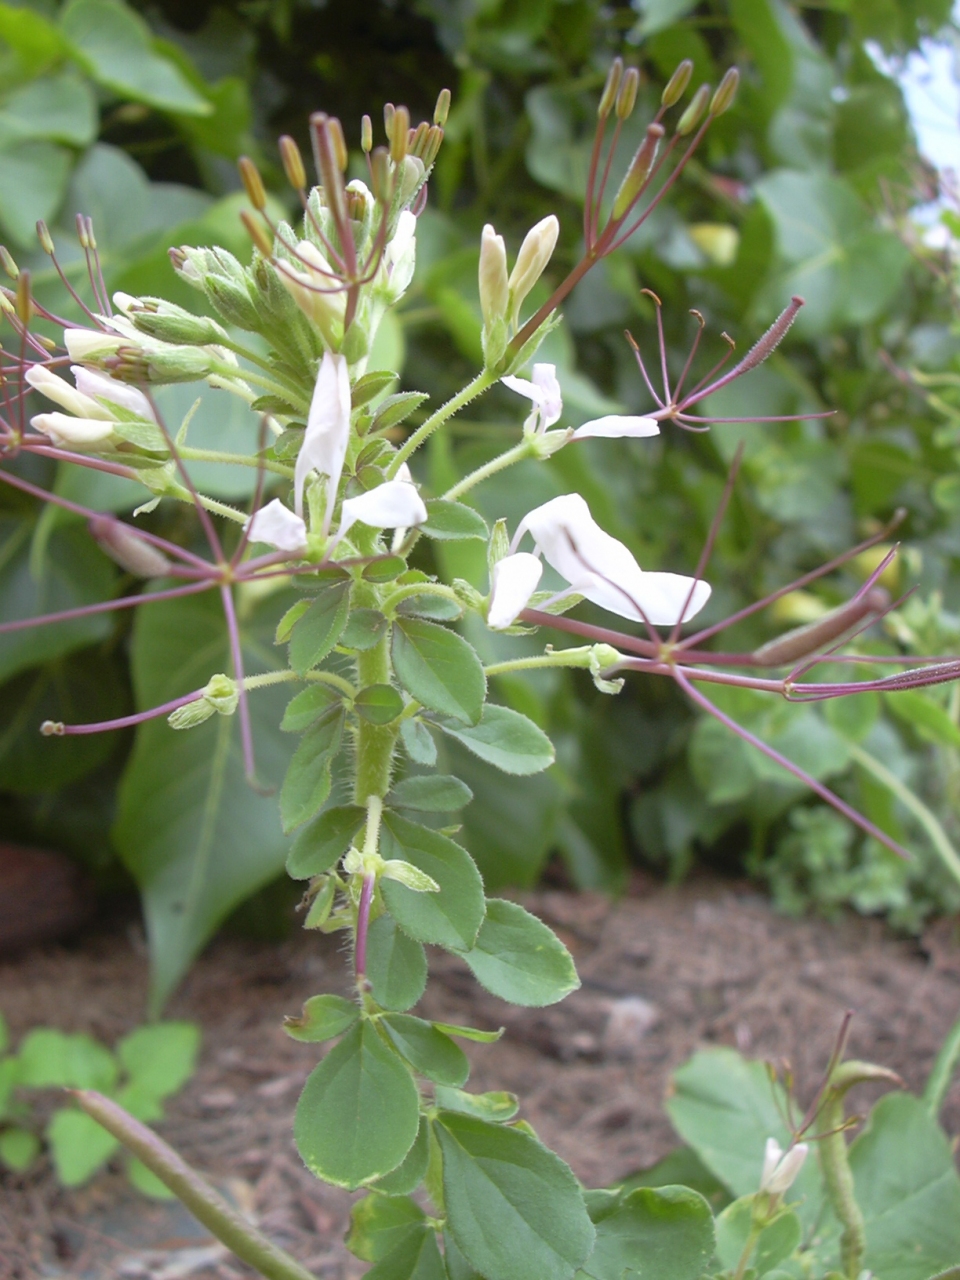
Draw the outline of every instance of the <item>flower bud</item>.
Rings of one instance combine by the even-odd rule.
[[[96,449],[112,437],[115,423],[112,421],[80,418],[58,412],[34,415],[30,424],[36,429],[49,436],[54,445],[58,447],[67,447],[77,450]]]
[[[38,220],[36,224],[36,229],[38,240],[43,251],[52,257],[55,252],[54,242],[53,241],[46,224],[43,220]]]
[[[433,117],[433,121],[434,125],[442,127],[446,124],[451,104],[451,91],[447,88],[442,88],[438,96]]]
[[[369,154],[373,147],[373,136],[372,121],[370,116],[366,114],[362,116],[361,129],[361,147],[364,152]]]
[[[520,305],[540,278],[552,255],[559,235],[559,222],[555,215],[549,215],[538,223],[527,233],[508,281],[513,325],[518,323]]]
[[[684,94],[688,86],[694,70],[694,65],[691,59],[684,59],[678,65],[664,89],[661,98],[662,107],[668,108],[674,106]]]
[[[31,272],[24,268],[19,274],[16,281],[15,302],[15,309],[17,317],[24,326],[28,325],[33,315],[33,308],[31,288]]]
[[[102,407],[95,399],[72,386],[40,362],[29,366],[24,375],[24,379],[29,386],[71,414],[77,417],[97,420],[107,417]]]
[[[106,554],[127,571],[139,577],[150,578],[166,576],[172,564],[163,553],[144,539],[124,522],[109,516],[97,515],[90,519],[89,528],[92,535]]]
[[[413,891],[418,893],[439,892],[440,887],[434,879],[414,865],[402,860],[391,859],[384,861],[380,870],[383,878],[397,881]]]
[[[616,114],[621,121],[625,120],[631,115],[635,105],[640,81],[639,71],[634,67],[629,67],[624,74],[617,98],[616,105]]]
[[[389,153],[385,147],[376,147],[371,156],[371,189],[376,199],[386,202],[392,200],[392,186]]]
[[[710,105],[710,115],[716,117],[727,111],[732,104],[736,95],[739,83],[739,70],[734,67],[728,69],[714,95]]]
[[[506,248],[503,237],[497,234],[492,224],[485,224],[482,234],[479,267],[479,293],[484,325],[489,327],[495,320],[505,317],[509,302],[509,291]]]
[[[808,1143],[797,1143],[784,1154],[777,1141],[772,1137],[767,1140],[760,1182],[760,1191],[773,1195],[783,1195],[792,1185],[798,1176],[808,1154]]]
[[[238,161],[238,167],[243,184],[249,200],[256,210],[261,211],[267,206],[266,194],[262,178],[254,162],[248,156],[241,156]]]
[[[710,94],[710,87],[705,84],[699,88],[678,122],[676,128],[677,135],[686,136],[696,128],[705,112]]]
[[[616,222],[625,216],[643,190],[654,164],[658,148],[665,131],[662,125],[652,122],[647,128],[645,137],[637,151],[615,197],[611,215],[612,222]]]
[[[426,168],[422,160],[417,157],[406,155],[403,160],[400,170],[399,185],[400,189],[399,196],[401,206],[407,206],[422,184],[426,173]]]
[[[396,108],[392,102],[386,102],[383,109],[385,134],[389,140],[392,136],[393,121]]]
[[[609,68],[603,92],[598,107],[598,118],[604,120],[608,117],[615,104],[623,73],[624,66],[622,58],[615,57]]]
[[[423,158],[423,152],[430,126],[425,122],[421,122],[417,127],[409,132],[407,142],[407,149],[410,154]]]
[[[307,182],[305,170],[301,153],[294,139],[288,135],[283,135],[279,140],[279,147],[283,168],[288,181],[295,190],[300,191],[305,189]]]
[[[142,348],[126,345],[119,347],[115,355],[104,360],[103,365],[115,376],[125,381],[137,383],[168,383],[197,381],[213,371],[214,359],[210,351],[188,346],[165,345]]]
[[[130,320],[139,331],[152,338],[169,343],[191,345],[203,345],[222,342],[228,337],[224,329],[209,317],[196,315],[177,305],[160,299],[143,298],[132,300],[128,313]]]
[[[236,710],[239,699],[239,692],[237,682],[223,674],[217,674],[212,677],[199,698],[174,710],[167,719],[173,729],[188,729],[202,723],[216,712],[222,715],[232,715]]]
[[[228,324],[232,324],[249,331],[256,331],[260,324],[260,318],[245,282],[239,283],[217,274],[209,274],[203,281],[203,289],[210,302],[222,319]]]
[[[428,130],[427,139],[423,151],[422,158],[425,165],[429,170],[435,162],[444,138],[444,129],[439,126],[433,126]]]
[[[97,330],[79,329],[64,329],[64,343],[71,360],[80,363],[88,363],[97,361],[105,357],[115,355],[124,340],[118,335]]]

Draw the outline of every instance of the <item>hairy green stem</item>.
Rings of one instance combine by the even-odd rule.
[[[257,469],[262,468],[289,479],[294,477],[294,469],[280,462],[250,455],[245,455],[213,450],[199,449],[181,445],[178,450],[182,458],[189,460],[244,466]]]
[[[525,437],[518,444],[492,460],[478,468],[449,489],[443,496],[444,500],[454,501],[490,477],[528,457],[533,457],[537,455],[536,443],[534,437]]]
[[[309,406],[308,401],[301,396],[299,392],[295,392],[281,383],[249,370],[239,371],[230,365],[216,365],[212,371],[217,377],[227,379],[240,377],[244,380],[252,383],[288,402],[301,412],[306,413]]]
[[[410,436],[399,449],[391,462],[388,472],[388,478],[395,477],[400,467],[437,429],[490,386],[498,380],[497,374],[485,369],[458,393],[438,409],[418,428]]]
[[[357,727],[355,767],[355,802],[366,807],[372,797],[382,798],[389,790],[394,749],[398,730],[396,725],[377,725],[361,719]],[[357,661],[358,688],[362,689],[372,684],[390,684],[390,671],[389,631],[372,649],[358,654]]]
[[[171,1190],[199,1221],[240,1259],[269,1280],[314,1280],[313,1276],[292,1257],[274,1244],[236,1211],[170,1147],[151,1130],[128,1114],[122,1107],[95,1091],[81,1090],[72,1094],[84,1111],[116,1138]]]
[[[347,680],[333,672],[321,671],[309,671],[302,675],[290,669],[285,669],[252,676],[244,677],[244,688],[250,690],[288,682],[298,682],[302,681],[328,684],[352,700],[358,691]]]
[[[512,673],[516,671],[549,668],[573,668],[590,669],[596,655],[604,666],[612,666],[622,656],[609,646],[603,645],[593,645],[554,651],[543,654],[503,661],[485,666],[484,671],[489,676]]]

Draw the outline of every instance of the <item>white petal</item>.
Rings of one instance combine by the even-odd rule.
[[[778,1141],[772,1137],[767,1138],[760,1181],[760,1191],[768,1190],[769,1183],[783,1155],[783,1151]]]
[[[799,1174],[808,1153],[808,1143],[799,1143],[794,1146],[781,1158],[776,1167],[761,1189],[765,1190],[772,1194],[782,1195],[791,1187]]]
[[[491,594],[487,617],[487,625],[493,629],[501,629],[510,626],[528,603],[540,580],[544,568],[538,556],[529,553],[519,552],[505,557],[494,565],[491,582]]]
[[[410,482],[395,479],[388,481],[374,489],[344,501],[342,505],[341,526],[337,537],[342,537],[354,523],[359,522],[375,528],[388,528],[409,527],[421,524],[427,520],[427,510],[416,488]]]
[[[508,388],[529,399],[536,405],[540,404],[542,392],[532,381],[512,375],[506,375],[500,379]]]
[[[303,492],[307,475],[314,469],[328,477],[327,492],[326,523],[328,527],[341,474],[350,432],[350,390],[347,360],[344,356],[326,351],[322,358],[309,412],[305,435],[295,467],[295,505],[297,514],[302,516]]]
[[[306,526],[302,518],[289,510],[279,499],[274,499],[255,514],[247,523],[245,527],[249,532],[249,541],[265,543],[283,551],[295,552],[305,548],[307,540]]]
[[[79,417],[96,419],[105,417],[105,412],[98,402],[72,386],[43,365],[35,364],[28,368],[24,376],[28,384],[51,401]]]
[[[562,395],[560,385],[557,379],[555,364],[539,363],[533,366],[533,382],[540,392],[539,403],[542,415],[541,430],[553,425],[559,420],[562,412]]]
[[[94,420],[74,417],[63,413],[56,412],[33,416],[31,426],[49,436],[55,445],[74,447],[80,449],[98,444],[112,436],[114,425],[113,421]]]
[[[64,343],[71,360],[81,362],[105,356],[113,355],[123,343],[123,339],[115,334],[88,329],[68,329],[64,329]]]
[[[659,423],[654,419],[646,417],[610,415],[585,423],[575,430],[571,439],[575,440],[594,437],[611,438],[640,438],[658,435],[660,431]]]
[[[103,399],[127,409],[147,421],[154,422],[156,418],[152,407],[146,396],[137,388],[119,381],[106,374],[74,364],[71,368],[78,390],[86,396]]]

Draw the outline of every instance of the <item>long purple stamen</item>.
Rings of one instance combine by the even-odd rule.
[[[205,689],[199,689],[158,706],[145,711],[108,721],[74,725],[68,725],[58,722],[45,721],[41,728],[41,733],[45,736],[77,736],[93,734],[132,727],[167,714],[186,704],[197,700],[203,696]]]

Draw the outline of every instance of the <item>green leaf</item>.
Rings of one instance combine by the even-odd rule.
[[[419,1131],[416,1140],[401,1164],[391,1173],[371,1184],[373,1189],[387,1196],[407,1195],[413,1192],[422,1181],[426,1173],[429,1160],[429,1141],[430,1137],[429,1124],[421,1114]]]
[[[388,810],[383,819],[382,855],[410,862],[431,877],[441,887],[438,893],[418,893],[393,880],[382,880],[381,890],[386,906],[405,932],[418,941],[466,951],[474,945],[484,914],[485,905],[481,878],[471,858],[458,844],[439,833],[408,821]]]
[[[409,391],[394,394],[385,398],[378,407],[373,419],[370,430],[375,433],[400,424],[421,404],[429,398],[427,393]]]
[[[435,1091],[435,1100],[438,1107],[445,1111],[450,1111],[491,1122],[506,1122],[515,1116],[519,1108],[519,1100],[515,1094],[504,1091],[492,1091],[479,1094],[473,1094],[457,1089],[438,1085]]]
[[[320,877],[320,882],[311,887],[311,892],[315,889],[303,925],[303,929],[322,929],[329,919],[336,897],[338,886],[336,877],[331,876]]]
[[[405,689],[425,707],[469,724],[480,722],[486,690],[486,680],[481,663],[474,649],[459,635],[432,622],[411,618],[405,618],[394,621],[392,647],[393,666],[398,679]]]
[[[304,736],[291,761],[280,793],[280,810],[284,831],[288,833],[314,816],[329,796],[331,785],[330,771],[332,760],[339,750],[344,722],[343,707],[332,707]]]
[[[299,833],[290,849],[286,865],[288,874],[294,879],[306,880],[329,870],[335,865],[347,850],[366,819],[365,810],[358,806],[347,805],[325,809]]]
[[[9,1028],[6,1019],[0,1011],[0,1055],[5,1054],[10,1045],[10,1039]]]
[[[322,589],[315,600],[295,624],[291,633],[289,650],[291,667],[299,674],[303,675],[330,654],[343,632],[349,616],[350,590],[350,581],[337,581]]]
[[[14,1126],[0,1130],[0,1161],[15,1172],[23,1172],[33,1163],[40,1151],[41,1145],[39,1139],[31,1131]]]
[[[301,733],[308,729],[341,695],[327,684],[316,683],[296,694],[287,705],[280,726],[283,732]]]
[[[393,580],[406,571],[407,567],[406,561],[402,557],[391,555],[373,561],[364,567],[362,571],[362,577],[367,581],[375,583],[385,583]]]
[[[920,692],[909,690],[903,690],[885,697],[886,703],[897,716],[912,726],[919,736],[926,741],[956,748],[960,747],[960,730],[946,710],[931,698]]]
[[[436,1232],[429,1226],[423,1225],[410,1232],[391,1253],[373,1266],[366,1274],[376,1280],[447,1280],[447,1272],[437,1244]]]
[[[367,943],[367,976],[374,998],[381,1007],[395,1011],[402,1012],[415,1005],[422,995],[426,985],[428,966],[423,946],[403,932],[390,914],[384,914],[370,925]]]
[[[354,701],[354,708],[359,716],[371,723],[381,725],[389,724],[402,713],[404,705],[402,697],[395,688],[387,684],[373,684],[361,690]]]
[[[710,1207],[701,1195],[686,1187],[672,1186],[661,1188],[639,1188],[622,1197],[612,1211],[596,1218],[596,1241],[593,1252],[583,1267],[585,1274],[596,1280],[619,1280],[623,1277],[641,1276],[646,1280],[698,1280],[714,1251],[714,1225]]]
[[[454,1113],[443,1113],[435,1127],[443,1155],[443,1183],[449,1230],[467,1261],[489,1280],[568,1280],[590,1254],[596,1236],[571,1169],[527,1133]]]
[[[1,3],[0,8],[0,38],[15,52],[26,75],[32,77],[62,57],[65,51],[65,42],[56,27],[39,13],[20,5]]]
[[[360,1011],[356,1003],[334,994],[322,994],[308,999],[304,1004],[300,1017],[284,1017],[283,1030],[295,1040],[311,1043],[324,1041],[337,1037],[350,1028],[360,1016]]]
[[[439,499],[430,499],[425,503],[429,519],[418,529],[422,534],[437,540],[461,540],[478,539],[486,541],[489,536],[489,529],[483,517],[472,508],[461,503]]]
[[[122,97],[130,98],[170,112],[194,115],[210,114],[212,107],[189,83],[173,63],[153,50],[150,31],[141,18],[125,5],[113,0],[71,0],[62,11],[60,23],[62,31],[93,78]]]
[[[397,1168],[413,1144],[419,1125],[419,1094],[409,1071],[397,1055],[387,1048],[371,1024],[365,1021],[348,1032],[310,1075],[296,1108],[293,1137],[306,1167],[324,1180],[352,1190]]]
[[[0,220],[11,238],[23,248],[35,242],[37,220],[53,221],[65,197],[72,166],[72,154],[60,146],[44,141],[31,141],[9,145],[0,152]]]
[[[580,985],[572,958],[564,945],[548,927],[518,904],[500,899],[490,899],[487,903],[487,913],[473,949],[461,953],[477,980],[492,993],[515,1004],[538,1007],[558,1002]]]
[[[527,717],[512,709],[492,704],[485,704],[478,724],[468,727],[441,721],[439,727],[484,761],[505,772],[516,775],[529,775],[538,773],[550,766],[555,758],[554,749],[548,737]]]
[[[312,601],[308,598],[303,598],[298,600],[288,608],[277,624],[274,640],[276,644],[288,643],[294,626],[310,607]]]
[[[398,782],[387,795],[386,803],[392,806],[430,812],[456,812],[472,800],[473,794],[464,782],[451,775],[420,775],[406,778]]]
[[[139,1028],[119,1041],[116,1047],[117,1056],[134,1086],[160,1099],[173,1095],[184,1085],[194,1072],[200,1044],[200,1028],[194,1024],[186,1022],[164,1022]]]
[[[437,749],[433,737],[424,723],[416,717],[402,721],[400,732],[404,747],[411,760],[427,767],[433,767],[437,760]]]
[[[349,1251],[363,1261],[375,1262],[388,1256],[411,1231],[423,1225],[425,1218],[423,1210],[409,1197],[387,1197],[376,1194],[369,1194],[354,1204],[350,1216],[350,1230],[345,1242]]]
[[[446,1034],[481,1043],[493,1043],[499,1040],[504,1032],[503,1026],[495,1031],[487,1031],[465,1026],[440,1022],[434,1022],[435,1026]]]
[[[97,1090],[109,1092],[117,1079],[117,1065],[112,1054],[100,1043],[85,1034],[68,1035],[52,1028],[41,1027],[29,1032],[22,1041],[19,1050],[19,1083],[28,1087],[60,1087]]]
[[[0,147],[19,141],[42,139],[85,147],[95,140],[98,120],[96,99],[92,89],[73,70],[63,72],[35,80],[23,86],[7,97],[0,109]]]
[[[398,373],[388,370],[377,370],[366,373],[355,382],[351,389],[351,404],[354,409],[366,404],[384,391],[393,383],[400,379]]]
[[[47,1127],[46,1134],[58,1179],[63,1187],[74,1187],[83,1184],[101,1167],[120,1146],[120,1142],[86,1114],[72,1107],[55,1110]]]
[[[786,1212],[779,1216],[759,1233],[749,1258],[749,1265],[759,1277],[776,1268],[793,1254],[800,1242],[802,1233],[800,1220],[794,1212]],[[751,1232],[756,1197],[752,1195],[735,1200],[716,1219],[716,1253],[723,1267],[729,1270],[735,1270],[742,1256]]]
[[[152,965],[152,1009],[156,1012],[220,921],[234,906],[281,872],[288,848],[278,817],[276,795],[264,796],[249,786],[245,778],[236,717],[217,716],[189,731],[173,732],[163,719],[141,724],[119,791],[115,843],[143,894]],[[211,595],[139,606],[133,634],[132,665],[137,707],[155,706],[204,685],[213,673],[232,669],[220,602]],[[264,782],[279,786],[293,750],[289,737],[278,730],[287,694],[280,686],[260,690],[249,700],[258,773]],[[248,670],[269,670],[277,661],[271,641],[277,618],[291,599],[285,591],[264,600],[241,617],[241,641]]]
[[[439,1084],[456,1087],[465,1083],[469,1075],[469,1063],[463,1051],[446,1035],[429,1022],[404,1013],[395,1013],[383,1016],[382,1023],[396,1048],[417,1071]]]
[[[345,629],[340,638],[339,644],[344,648],[359,651],[366,651],[372,648],[382,639],[387,627],[387,620],[384,614],[375,609],[359,608],[352,611]]]

